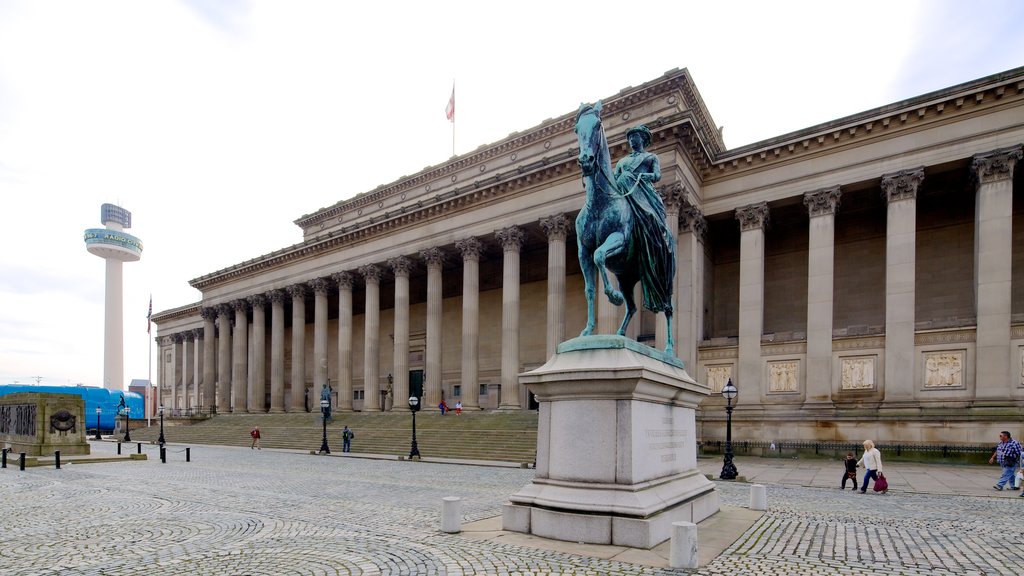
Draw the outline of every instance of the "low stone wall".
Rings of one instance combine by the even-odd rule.
[[[77,455],[90,454],[90,447],[85,438],[84,399],[77,395],[42,393],[21,393],[0,396],[0,445],[9,448],[15,453],[23,452],[29,456],[48,456],[59,450],[62,455]]]

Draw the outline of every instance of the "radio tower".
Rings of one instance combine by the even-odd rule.
[[[102,204],[101,209],[101,222],[106,228],[86,229],[84,237],[87,249],[90,253],[106,259],[104,358],[104,388],[114,390],[125,390],[123,360],[123,292],[122,263],[138,261],[141,257],[143,245],[139,239],[122,231],[131,227],[131,212],[112,204]]]

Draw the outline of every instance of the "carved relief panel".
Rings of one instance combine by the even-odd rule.
[[[783,360],[781,361],[772,361],[768,362],[768,393],[794,393],[798,392],[799,370],[799,360]]]
[[[840,359],[840,390],[871,390],[875,389],[875,378],[876,356],[867,356],[865,357],[845,357]]]
[[[720,394],[722,390],[732,374],[732,364],[726,365],[714,365],[705,367],[705,382],[713,394]]]
[[[1020,370],[1019,377],[1020,375],[1019,384],[1024,387],[1024,346],[1019,348],[1020,355],[1019,353],[1020,361]]]
[[[964,387],[963,377],[964,359],[965,354],[963,350],[955,351],[938,351],[925,353],[924,364],[924,388],[928,389]]]

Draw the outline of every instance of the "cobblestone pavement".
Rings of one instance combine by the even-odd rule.
[[[62,468],[0,469],[0,574],[16,576],[51,574],[71,575],[414,574],[615,574],[677,574],[681,572],[465,538],[439,532],[441,497],[462,496],[465,522],[496,516],[504,499],[531,479],[533,470],[349,458],[317,457],[291,452],[205,446],[192,449],[192,463],[185,463],[181,447],[170,446],[168,464],[160,464],[155,447],[147,446],[150,461],[66,465]],[[769,485],[769,512],[699,574],[1019,574],[1024,564],[1022,541],[1024,499],[918,494],[863,495],[826,488]],[[748,491],[745,484],[719,483],[724,504],[745,505]],[[95,453],[114,452],[113,444],[93,444]]]

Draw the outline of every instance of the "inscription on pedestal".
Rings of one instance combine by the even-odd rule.
[[[674,428],[674,418],[668,417],[661,419],[661,427],[645,429],[645,436],[648,440],[647,448],[653,453],[662,452],[659,457],[661,462],[676,462],[678,451],[684,449],[688,435],[686,428]]]

